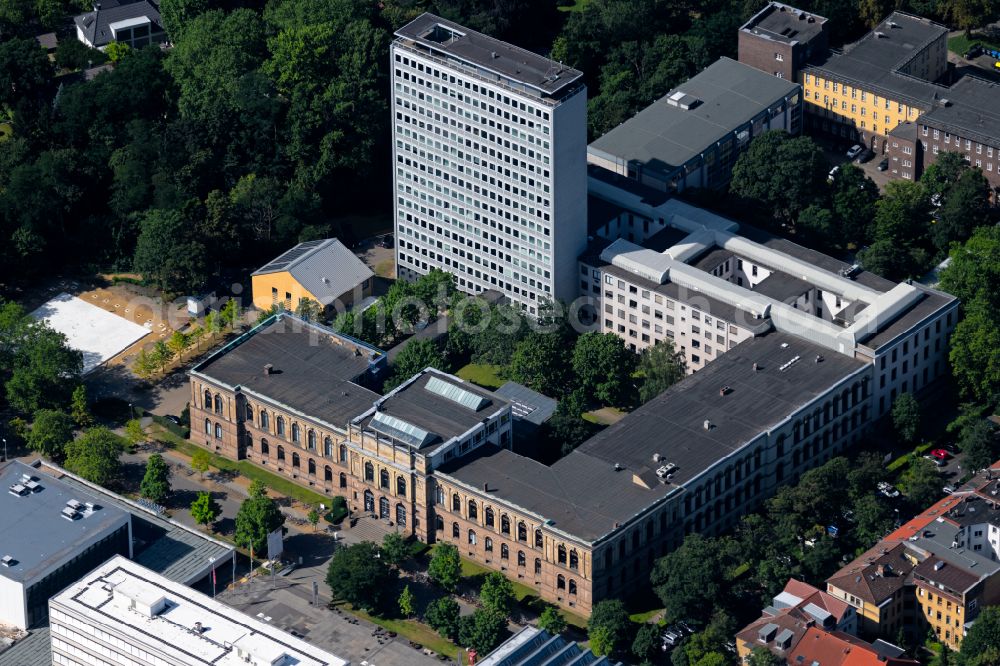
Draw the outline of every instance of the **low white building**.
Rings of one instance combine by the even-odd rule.
[[[244,614],[186,586],[172,581],[122,557],[110,560],[50,600],[52,664],[69,666],[110,663],[140,666],[246,666],[348,666],[349,662],[320,649],[265,622]]]

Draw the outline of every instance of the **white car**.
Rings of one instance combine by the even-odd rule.
[[[828,182],[833,183],[836,177],[836,176],[840,169],[840,165],[832,167],[828,174]]]
[[[847,151],[846,155],[849,159],[853,159],[857,157],[864,151],[864,147],[858,144],[856,144]]]
[[[892,498],[898,497],[900,495],[899,491],[887,482],[883,481],[878,483],[878,489],[884,496]]]

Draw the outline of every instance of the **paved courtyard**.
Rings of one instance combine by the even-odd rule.
[[[381,666],[416,666],[446,663],[436,657],[411,647],[406,639],[377,635],[373,626],[346,613],[339,613],[326,608],[330,596],[325,583],[318,581],[319,606],[312,606],[312,582],[317,579],[315,568],[298,569],[287,577],[276,577],[274,585],[268,578],[261,578],[219,594],[220,600],[242,611],[302,637],[312,643],[358,665]]]

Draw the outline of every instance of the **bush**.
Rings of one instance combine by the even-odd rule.
[[[330,523],[335,525],[342,523],[349,513],[346,500],[341,496],[334,496],[331,501],[331,510],[326,514],[325,519]]]

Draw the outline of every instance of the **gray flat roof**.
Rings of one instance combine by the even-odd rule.
[[[590,144],[588,151],[596,155],[605,154],[624,161],[639,161],[647,169],[668,173],[696,157],[710,145],[725,138],[758,114],[799,89],[798,84],[767,74],[745,64],[723,57],[631,118]],[[687,110],[668,104],[669,97],[679,93],[696,98],[702,103]]]
[[[439,443],[461,435],[478,425],[487,417],[506,407],[510,403],[497,395],[448,374],[428,369],[388,394],[379,401],[378,412],[396,418],[439,437],[426,441],[424,445]],[[472,394],[485,401],[479,409],[470,408],[432,391],[426,387],[434,378]],[[374,414],[368,414],[357,422],[365,428],[370,426]],[[355,415],[360,414],[366,410],[359,410]]]
[[[480,492],[486,482],[492,494],[554,522],[552,527],[586,540],[597,540],[705,471],[846,378],[866,364],[788,334],[774,332],[741,343],[692,376],[688,376],[645,405],[583,443],[571,453],[550,466],[493,446],[442,466],[437,471]],[[661,484],[655,477],[654,453],[678,466],[670,484]],[[782,372],[778,367],[798,355],[802,359]],[[723,385],[732,389],[725,397],[718,393]],[[714,427],[707,432],[702,425],[707,418]],[[648,488],[633,481],[634,476],[648,482]],[[825,359],[818,364],[814,360],[818,354]],[[758,372],[752,372],[752,363],[758,363]]]
[[[577,450],[606,461],[609,466],[617,462],[633,473],[642,474],[655,467],[652,457],[655,452],[679,467],[672,477],[674,483],[682,485],[763,432],[771,428],[866,364],[862,361],[837,353],[790,334],[772,332],[739,344],[695,374],[684,379],[625,418],[583,443]],[[778,367],[797,356],[801,359],[782,372]],[[725,396],[719,395],[723,385],[732,390]],[[706,431],[703,426],[705,420],[711,421],[712,429]],[[753,363],[758,363],[758,372],[752,372]],[[817,364],[815,357],[820,355],[824,360]]]
[[[354,289],[373,276],[374,272],[336,237],[300,243],[280,255],[252,274],[256,276],[287,271],[301,285],[317,298],[321,304],[328,305],[345,293]]]
[[[582,81],[582,72],[527,50],[483,34],[429,13],[425,13],[396,31],[395,35],[409,46],[417,46],[447,60],[464,62],[476,69],[478,75],[496,80],[497,76],[519,83],[546,96],[554,96],[568,87]]]
[[[353,417],[371,407],[380,395],[354,382],[368,371],[371,355],[382,356],[385,352],[284,313],[253,329],[194,367],[192,373],[233,387],[237,386],[313,417],[321,419],[336,427],[341,427]],[[263,367],[268,364],[273,366],[272,374],[265,376]]]
[[[171,521],[134,506],[119,496],[107,491],[97,490],[55,468],[44,465],[43,469],[52,474],[60,474],[59,479],[68,486],[90,491],[106,506],[112,506],[131,514],[134,543],[134,561],[151,570],[179,583],[192,585],[205,575],[211,559],[221,562],[231,557],[234,550],[232,546],[208,538]]]
[[[819,15],[803,11],[778,2],[770,2],[767,6],[755,15],[743,26],[741,30],[757,35],[766,37],[777,42],[791,44],[808,41],[820,34],[827,19]]]
[[[860,345],[876,350],[886,344],[891,342],[900,335],[905,333],[937,311],[956,305],[956,298],[946,293],[930,289],[918,284],[912,285],[924,293],[924,297],[908,310],[901,315],[884,326],[879,327],[875,335],[859,341]]]
[[[508,381],[496,390],[495,394],[501,396],[511,403],[514,418],[524,420],[539,426],[549,419],[554,413],[558,405],[556,400],[516,382]]]
[[[933,104],[936,99],[947,94],[947,88],[915,77],[896,72],[928,44],[947,32],[946,28],[927,19],[895,11],[870,32],[858,41],[846,47],[841,53],[833,54],[821,65],[805,68],[814,73],[826,72],[851,83],[866,86],[877,92],[889,93],[914,103]]]
[[[16,562],[11,566],[0,566],[0,576],[18,582],[32,582],[43,575],[45,571],[75,556],[83,543],[109,533],[128,522],[129,514],[93,493],[69,484],[19,461],[11,461],[0,469],[0,534],[9,535],[0,546],[0,557],[10,555]],[[81,515],[73,520],[65,519],[61,513],[72,499],[84,504],[90,502],[99,507],[89,515]],[[7,488],[20,483],[23,475],[37,479],[38,489],[23,496],[12,494]]]
[[[994,146],[1000,145],[1000,84],[990,82],[971,76],[963,76],[944,95],[949,102],[949,106],[937,105],[922,115],[919,122],[955,134]]]

